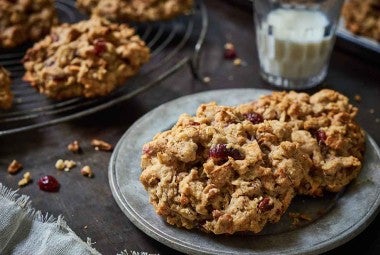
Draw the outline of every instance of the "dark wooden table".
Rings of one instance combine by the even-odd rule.
[[[21,175],[9,175],[6,170],[7,166],[14,158],[24,164],[25,171],[30,171],[34,180],[32,184],[21,189],[19,193],[29,195],[33,201],[32,205],[36,208],[54,215],[62,214],[73,230],[84,240],[90,236],[95,243],[94,247],[103,254],[115,254],[125,249],[131,254],[145,252],[149,254],[177,254],[180,253],[163,245],[146,235],[134,226],[122,212],[114,200],[109,187],[107,173],[111,153],[96,151],[90,145],[91,138],[100,138],[115,145],[126,130],[142,115],[163,103],[181,96],[205,90],[242,87],[274,89],[262,81],[257,73],[259,69],[256,51],[251,8],[232,1],[211,1],[205,1],[209,11],[210,25],[201,59],[201,69],[203,74],[210,77],[211,82],[205,85],[193,78],[188,67],[183,68],[157,86],[136,97],[111,108],[77,120],[53,126],[0,138],[0,182],[13,189],[17,189],[17,183]],[[323,85],[311,90],[312,92],[324,87],[335,89],[347,95],[360,110],[358,120],[364,129],[380,144],[380,63],[354,54],[338,44],[332,55],[328,76]],[[380,215],[360,235],[340,247],[328,252],[328,254],[351,254],[355,250],[360,250],[362,254],[380,254]],[[96,176],[90,180],[80,175],[78,167],[69,172],[59,172],[54,167],[56,159],[73,159],[83,165],[91,165]],[[41,175],[50,174],[56,176],[61,184],[60,192],[56,193],[47,193],[39,190],[36,181]],[[238,56],[246,62],[245,66],[234,66],[232,62],[223,59],[223,47],[225,42],[232,42],[237,48]],[[74,140],[79,140],[84,152],[77,155],[67,151],[66,145]],[[362,99],[360,103],[352,100],[357,93]],[[375,53],[372,58],[380,58]]]

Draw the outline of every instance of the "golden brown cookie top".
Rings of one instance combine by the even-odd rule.
[[[193,0],[147,0],[143,1],[139,0],[78,0],[77,3],[78,8],[88,13],[92,13],[111,20],[116,21],[126,20],[143,22],[144,21],[155,21],[171,19],[181,14],[183,14],[189,11],[193,5]]]
[[[345,27],[350,31],[355,34],[371,38],[379,42],[380,42],[380,0],[350,0],[345,2],[342,12],[342,15],[344,19]]]
[[[304,93],[290,92],[275,92],[269,95],[264,96],[254,102],[242,105],[237,107],[238,111],[244,114],[253,113],[258,114],[267,120],[278,120],[289,123],[293,128],[291,141],[296,142],[305,153],[307,153],[313,162],[312,167],[307,170],[308,176],[303,182],[299,188],[298,193],[316,196],[322,195],[324,190],[336,192],[339,191],[359,174],[364,151],[364,132],[356,122],[355,119],[357,112],[357,108],[350,104],[348,98],[334,90],[324,89],[312,95]]]
[[[93,97],[106,95],[125,82],[127,78],[137,73],[141,66],[150,59],[150,50],[136,33],[134,29],[125,24],[116,24],[100,18],[94,18],[74,24],[63,24],[52,29],[51,33],[28,50],[24,58],[24,65],[27,72],[23,78],[42,93],[54,99],[63,99],[80,96],[87,97]]]
[[[8,0],[0,0],[0,47],[8,48],[15,47],[29,40],[34,41],[40,39],[43,35],[47,34],[52,26],[57,24],[58,20],[57,19],[53,0],[16,0],[12,1]]]
[[[156,135],[152,141],[144,145],[141,165],[143,169],[140,179],[150,195],[150,200],[159,215],[163,216],[169,223],[180,227],[191,228],[198,227],[205,231],[217,234],[247,231],[260,232],[267,222],[276,222],[285,211],[294,195],[294,187],[301,178],[304,164],[311,164],[297,148],[297,144],[289,141],[292,127],[286,123],[282,123],[278,121],[268,121],[258,124],[254,124],[232,107],[219,106],[214,103],[199,106],[195,117],[185,114],[181,116],[176,124],[172,129]]]

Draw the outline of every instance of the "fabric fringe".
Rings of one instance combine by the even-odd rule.
[[[57,218],[47,213],[44,214],[39,210],[34,209],[31,205],[30,197],[26,195],[20,195],[17,193],[19,189],[15,190],[5,187],[0,181],[0,195],[9,200],[13,202],[17,205],[24,210],[28,219],[32,221],[37,221],[43,223],[52,223],[57,225],[60,229],[72,234],[77,241],[85,243],[88,250],[95,254],[100,254],[96,249],[91,246],[96,243],[91,242],[91,238],[87,238],[87,241],[85,242],[79,237],[71,229],[67,224],[62,215],[59,215]]]

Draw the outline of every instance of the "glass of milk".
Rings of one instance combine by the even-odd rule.
[[[302,0],[253,0],[256,31],[257,48],[260,64],[261,76],[270,83],[279,87],[291,89],[303,89],[312,87],[322,82],[326,76],[331,52],[335,41],[335,33],[342,5],[345,0],[316,0],[312,1]]]

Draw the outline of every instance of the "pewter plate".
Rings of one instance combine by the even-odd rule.
[[[380,201],[380,150],[372,138],[367,134],[365,161],[361,175],[341,193],[318,199],[298,197],[294,201],[279,223],[268,225],[259,235],[239,234],[230,236],[224,235],[217,236],[203,233],[197,230],[189,230],[177,228],[167,224],[155,212],[149,202],[148,195],[139,181],[140,171],[140,157],[143,144],[151,140],[156,133],[166,130],[175,124],[180,114],[185,113],[194,114],[199,104],[214,101],[220,104],[229,105],[234,105],[255,100],[260,96],[272,92],[267,90],[253,89],[229,89],[209,91],[182,97],[164,104],[149,112],[134,123],[119,141],[113,153],[109,166],[109,181],[114,198],[124,213],[134,224],[148,235],[168,246],[183,252],[193,254],[318,254],[339,246],[359,234],[374,218],[378,212]],[[313,219],[294,228],[287,212],[300,212],[308,215]]]

